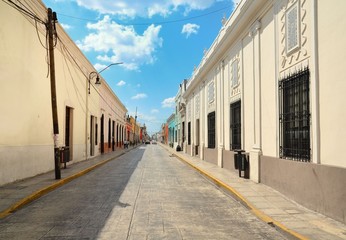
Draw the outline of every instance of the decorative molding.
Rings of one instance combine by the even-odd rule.
[[[231,104],[240,100],[241,100],[241,94],[239,93],[235,95],[230,98],[230,104]]]
[[[249,36],[252,37],[253,37],[257,34],[261,27],[261,22],[258,20],[256,20],[250,28]]]
[[[306,17],[307,13],[306,8],[306,0],[289,0],[282,6],[280,15],[281,13],[280,21],[281,25],[280,29],[281,33],[280,45],[281,49],[280,54],[281,52],[281,68],[284,69],[289,67],[307,57],[308,53],[306,47],[307,39],[306,32],[307,28]],[[294,33],[292,33],[294,26],[294,22],[292,22],[292,25],[289,25],[288,18],[290,21],[294,21],[294,12],[293,12],[295,7],[297,7],[297,20],[296,24],[297,36],[294,36]],[[288,49],[289,33],[288,27],[290,27],[292,37],[296,37],[296,44]]]
[[[200,93],[197,93],[195,96],[195,114],[198,115],[199,115],[200,109]]]
[[[240,94],[241,90],[240,89],[241,84],[240,83],[241,75],[240,77],[241,70],[240,72],[241,64],[240,66],[241,61],[240,56],[240,52],[237,52],[233,57],[230,62],[229,74],[230,78],[229,80],[230,84],[230,96],[231,98],[238,94]],[[237,81],[235,85],[234,83],[234,79],[233,77],[235,73],[236,75]],[[236,66],[234,65],[235,63],[236,65]],[[233,72],[236,71],[236,73]]]

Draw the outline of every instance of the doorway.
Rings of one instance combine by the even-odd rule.
[[[200,133],[200,120],[198,119],[197,118],[196,123],[195,134],[196,132],[195,139],[195,155],[199,155],[199,149]]]
[[[100,137],[101,135],[100,139],[101,149],[101,154],[105,153],[104,152],[104,114],[102,114],[100,122],[100,135],[101,133]]]
[[[94,138],[95,134],[95,117],[91,115],[90,120],[90,156],[94,156],[95,150],[94,152],[95,144]]]
[[[112,121],[112,151],[115,151],[115,121]]]
[[[65,156],[63,157],[67,157],[69,158],[64,161],[68,161],[72,160],[73,136],[73,110],[71,107],[67,107],[66,105],[65,120],[65,151],[67,152]]]

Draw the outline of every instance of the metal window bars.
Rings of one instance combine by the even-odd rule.
[[[310,83],[310,73],[308,67],[279,81],[279,100],[280,107],[279,111],[280,135],[280,158],[290,159],[298,161],[310,162],[311,158],[310,135],[310,116],[311,118],[309,102],[310,91],[309,87]]]

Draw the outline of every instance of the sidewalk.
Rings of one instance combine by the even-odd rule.
[[[81,176],[102,165],[137,147],[130,147],[127,149],[120,149],[113,152],[97,156],[87,160],[68,165],[66,169],[62,168],[61,171],[61,179],[56,181],[54,170],[37,176],[1,186],[0,187],[0,219],[8,215],[36,199],[76,178]]]
[[[198,171],[226,192],[233,196],[259,218],[276,228],[290,238],[322,240],[341,239],[346,239],[346,225],[304,207],[292,201],[277,191],[263,184],[254,182],[248,179],[239,178],[238,172],[234,172],[229,170],[224,169],[195,157],[190,156],[182,152],[177,152],[173,149],[165,145],[159,144],[172,154]]]
[[[181,152],[177,152],[165,145],[158,144],[163,147],[170,153],[189,165],[213,182],[227,193],[234,197],[260,219],[276,228],[290,238],[303,239],[331,240],[332,239],[346,239],[346,226],[321,214],[311,211],[288,199],[280,193],[265,185],[255,183],[250,180],[238,177],[238,173],[230,171],[188,155]],[[98,156],[91,159],[70,165],[65,169],[61,169],[62,180],[54,180],[54,171],[49,172],[41,175],[6,185],[0,187],[0,219],[10,214],[23,206],[66,183],[116,158],[129,151],[134,148],[130,148],[125,150],[118,150],[114,152]]]

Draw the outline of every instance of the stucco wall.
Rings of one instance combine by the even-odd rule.
[[[346,180],[346,169],[309,163],[299,162],[289,160],[285,160],[266,156],[261,156],[261,164],[260,181],[265,184],[279,191],[285,195],[310,209],[317,211],[331,217],[344,223],[346,223],[346,190],[345,186]]]
[[[231,151],[224,150],[223,153],[223,168],[224,168],[228,170],[235,171],[236,169],[234,167],[234,153],[235,152]]]
[[[265,15],[261,20],[261,29],[260,33],[261,39],[260,38],[261,46],[261,115],[261,121],[262,127],[261,131],[262,141],[262,150],[263,154],[270,156],[277,156],[276,152],[277,140],[276,136],[278,135],[277,128],[277,121],[278,117],[277,108],[277,97],[278,86],[275,71],[275,64],[276,54],[274,33],[275,33],[274,23],[273,16],[273,9],[271,8]]]
[[[327,1],[318,1],[318,50],[319,78],[320,84],[319,88],[320,94],[319,98],[320,114],[320,120],[321,144],[320,151],[322,164],[346,167],[346,159],[344,154],[340,151],[345,148],[346,134],[346,129],[344,125],[346,117],[345,97],[346,81],[345,61],[346,57],[345,45],[346,39],[346,20],[345,15],[346,1],[340,0],[335,0],[332,5]]]
[[[243,65],[243,78],[241,79],[243,86],[243,96],[242,109],[243,113],[242,118],[242,148],[248,151],[252,148],[254,140],[254,135],[253,137],[254,129],[254,119],[253,115],[254,109],[253,100],[254,102],[253,85],[253,52],[252,39],[250,36],[246,36],[242,41],[243,47],[243,57],[242,61]]]
[[[0,170],[0,185],[12,181],[31,176],[38,173],[48,171],[54,167],[53,154],[52,122],[51,117],[50,86],[49,78],[47,78],[46,50],[40,45],[35,28],[17,11],[10,7],[4,2],[0,2],[0,20],[2,23],[0,30],[0,82],[4,83],[1,88],[0,93]],[[44,39],[46,36],[40,36]]]
[[[187,145],[186,149],[186,153],[189,155],[193,154],[192,153],[191,149],[191,145]]]
[[[206,161],[214,164],[217,165],[218,155],[217,149],[204,148],[204,160]]]

